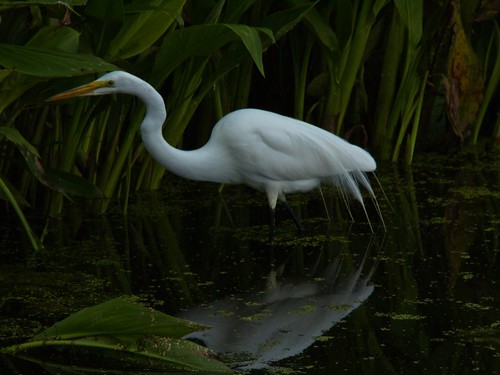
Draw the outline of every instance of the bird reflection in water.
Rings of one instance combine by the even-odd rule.
[[[370,282],[377,263],[370,260],[370,245],[358,267],[348,272],[343,261],[345,254],[340,254],[319,272],[319,256],[313,274],[308,277],[281,277],[288,262],[282,264],[268,274],[266,288],[262,290],[242,296],[234,296],[215,301],[206,306],[196,307],[181,313],[180,317],[210,326],[207,330],[190,334],[185,338],[199,340],[210,349],[216,351],[235,369],[246,370],[265,368],[270,367],[272,363],[301,353],[315,342],[316,338],[321,336],[366,301],[374,291],[374,287]]]

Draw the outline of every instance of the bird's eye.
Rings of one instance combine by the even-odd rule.
[[[109,86],[114,86],[114,82],[115,83],[113,80],[109,80],[108,83]]]

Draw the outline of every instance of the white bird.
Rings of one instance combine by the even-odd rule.
[[[146,106],[146,113],[141,126],[142,140],[149,153],[162,166],[175,174],[188,179],[229,184],[244,184],[266,194],[271,212],[270,237],[274,237],[275,217],[274,213],[278,199],[287,205],[298,228],[303,229],[286,202],[285,194],[309,191],[320,186],[321,182],[329,182],[338,187],[345,201],[348,192],[360,202],[367,215],[359,185],[365,187],[375,204],[378,214],[382,218],[375,196],[365,172],[375,172],[376,164],[372,156],[366,151],[325,130],[302,121],[263,110],[253,109],[241,109],[227,114],[215,125],[207,143],[199,149],[188,151],[178,149],[167,143],[162,134],[162,128],[167,114],[162,96],[148,83],[133,75],[123,71],[113,71],[90,83],[51,97],[48,102],[77,96],[102,95],[118,93],[136,95]]]

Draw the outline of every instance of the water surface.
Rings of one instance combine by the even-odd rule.
[[[351,202],[352,222],[339,196],[332,189],[324,188],[325,204],[319,192],[288,197],[307,229],[304,235],[298,234],[285,209],[278,211],[277,237],[273,247],[268,242],[268,213],[264,196],[244,187],[225,186],[220,195],[216,184],[190,182],[169,175],[162,191],[135,195],[126,216],[120,215],[118,201],[115,212],[105,216],[90,215],[75,201],[61,219],[30,218],[41,232],[46,225],[45,250],[34,255],[13,213],[6,213],[0,224],[0,344],[8,345],[24,341],[73,312],[120,295],[136,295],[145,303],[164,312],[212,324],[214,328],[194,338],[219,352],[223,361],[238,370],[256,373],[298,373],[323,374],[329,372],[416,374],[427,373],[499,373],[500,366],[499,163],[499,155],[471,154],[450,159],[434,155],[418,159],[412,168],[383,164],[377,173],[387,197],[376,187],[387,230],[383,228],[372,205],[367,203],[373,234],[360,206]],[[0,373],[44,373],[41,368],[12,357],[2,356]]]

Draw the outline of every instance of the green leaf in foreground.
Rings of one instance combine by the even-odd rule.
[[[32,340],[71,339],[93,336],[114,336],[138,338],[147,335],[154,335],[179,338],[187,334],[207,328],[201,325],[167,315],[139,304],[130,302],[124,299],[118,298],[95,306],[86,308],[72,315],[36,336]]]
[[[135,373],[158,372],[166,373],[171,372],[181,373],[192,372],[219,373],[231,373],[230,369],[220,362],[214,359],[211,351],[195,343],[182,339],[182,336],[195,331],[205,329],[205,326],[170,316],[138,304],[117,298],[96,306],[83,309],[44,331],[26,343],[2,349],[2,351],[35,362],[42,364],[46,367],[61,369],[68,368],[86,370],[118,370],[122,368]]]

